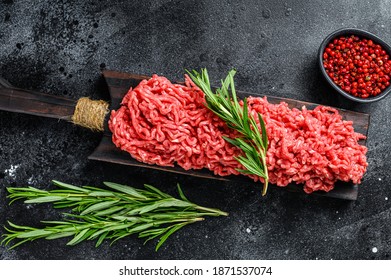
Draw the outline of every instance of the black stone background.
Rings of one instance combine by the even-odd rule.
[[[229,212],[230,217],[214,218],[184,228],[169,239],[158,252],[154,251],[154,241],[143,246],[143,241],[133,236],[122,240],[111,246],[107,242],[97,249],[91,241],[74,247],[65,246],[67,240],[35,241],[11,251],[0,245],[0,259],[389,259],[391,251],[390,239],[391,235],[390,123],[391,97],[370,105],[356,105],[338,96],[321,77],[316,61],[316,56],[320,43],[327,34],[342,27],[358,27],[374,33],[391,43],[391,1],[370,1],[255,1],[164,1],[83,1],[69,0],[37,1],[1,0],[0,5],[0,74],[15,86],[75,99],[86,96],[108,100],[109,96],[100,73],[102,68],[146,74],[158,73],[174,80],[183,79],[184,69],[207,67],[215,85],[234,66],[238,71],[236,78],[237,88],[246,91],[291,98],[324,104],[371,114],[368,142],[368,171],[360,187],[358,200],[353,202],[296,194],[272,187],[266,197],[262,197],[260,185],[234,182],[219,182],[144,169],[91,161],[86,158],[99,143],[101,135],[62,121],[0,111],[0,235],[7,220],[20,224],[39,226],[39,221],[61,218],[61,211],[53,210],[49,204],[28,206],[18,203],[8,206],[5,187],[30,185],[45,189],[51,187],[50,180],[54,179],[76,184],[89,184],[99,186],[105,180],[141,187],[143,183],[149,183],[169,193],[175,194],[175,186],[178,181],[190,199],[202,205],[219,208]]]

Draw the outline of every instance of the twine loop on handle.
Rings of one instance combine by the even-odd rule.
[[[100,100],[92,100],[87,97],[83,97],[78,100],[75,109],[74,113],[72,117],[72,121],[74,124],[82,126],[90,129],[94,131],[104,131],[104,123],[105,117],[109,111],[109,105],[106,101]]]

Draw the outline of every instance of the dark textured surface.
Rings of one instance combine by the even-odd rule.
[[[177,233],[156,253],[152,242],[144,246],[143,241],[133,237],[122,240],[110,247],[107,242],[96,250],[92,241],[73,247],[65,246],[66,240],[32,242],[11,251],[0,245],[0,259],[317,259],[389,259],[391,252],[391,232],[390,123],[391,97],[370,105],[356,105],[336,95],[321,77],[316,64],[317,49],[323,39],[329,32],[344,27],[358,27],[374,33],[391,43],[391,1],[354,2],[346,1],[158,1],[22,1],[2,0],[0,4],[0,74],[15,86],[76,99],[83,96],[108,99],[108,94],[100,74],[102,68],[146,74],[158,73],[176,81],[183,78],[184,69],[207,67],[215,84],[233,67],[237,68],[237,89],[325,104],[372,114],[368,143],[369,168],[360,188],[358,200],[351,202],[291,193],[272,187],[266,197],[261,197],[259,185],[218,182],[148,170],[88,161],[87,157],[99,142],[101,136],[64,122],[19,114],[0,112],[0,234],[4,233],[3,226],[9,220],[22,224],[38,226],[40,220],[60,218],[60,213],[47,205],[28,206],[18,203],[8,206],[5,187],[29,185],[49,189],[51,178],[77,184],[99,184],[104,180],[130,184],[140,188],[144,182],[154,185],[172,194],[178,181],[190,199],[202,205],[220,208],[230,213],[229,218],[213,218],[183,229]]]

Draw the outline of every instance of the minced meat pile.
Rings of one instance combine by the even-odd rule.
[[[242,151],[224,140],[222,136],[234,137],[238,134],[229,128],[221,120],[205,107],[204,93],[186,76],[184,85],[173,84],[165,77],[154,75],[151,79],[141,81],[139,85],[126,94],[119,109],[111,112],[109,123],[113,142],[117,147],[129,153],[132,157],[141,162],[163,166],[173,166],[177,164],[186,170],[206,168],[221,176],[239,174],[236,168],[243,168],[235,159]],[[364,135],[354,132],[352,121],[344,121],[336,109],[324,106],[318,106],[313,110],[290,108],[286,103],[274,104],[269,103],[266,98],[248,97],[249,113],[256,116],[258,112],[262,115],[266,125],[269,144],[267,152],[267,163],[270,183],[283,187],[292,182],[304,184],[304,191],[308,193],[319,190],[330,191],[337,180],[359,184],[367,168],[366,154],[367,148],[357,142],[361,139],[365,139]],[[256,181],[262,178],[250,175]]]

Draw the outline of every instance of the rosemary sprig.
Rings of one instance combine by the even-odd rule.
[[[242,137],[232,139],[224,137],[225,140],[238,147],[244,152],[244,156],[239,156],[235,159],[246,169],[238,169],[241,173],[248,174],[254,174],[264,179],[264,183],[262,195],[266,195],[268,184],[268,171],[266,163],[266,154],[268,145],[268,141],[265,124],[261,115],[258,112],[258,117],[260,125],[261,131],[259,129],[255,119],[252,114],[249,114],[247,100],[243,99],[243,106],[240,106],[237,97],[233,78],[236,72],[235,70],[231,70],[224,81],[221,81],[222,87],[217,89],[215,94],[211,87],[208,74],[206,69],[202,69],[200,74],[194,70],[191,72],[187,71],[190,77],[197,86],[204,92],[206,101],[206,106],[224,121],[225,121],[229,128],[234,129],[240,133]]]
[[[180,199],[175,198],[149,185],[144,185],[145,189],[138,189],[128,186],[107,182],[103,183],[112,190],[108,190],[89,186],[80,187],[56,181],[52,182],[60,188],[50,191],[40,190],[32,187],[20,188],[11,187],[7,188],[11,202],[25,198],[25,203],[53,203],[55,208],[72,208],[72,213],[65,213],[66,219],[62,221],[44,221],[45,226],[41,228],[22,226],[9,222],[9,227],[5,228],[7,232],[1,243],[7,244],[16,241],[10,248],[14,248],[26,242],[44,238],[48,240],[74,236],[66,245],[75,245],[85,240],[97,240],[96,248],[105,240],[109,238],[113,242],[130,235],[137,234],[141,238],[146,238],[145,243],[155,238],[160,238],[156,248],[156,252],[169,236],[186,225],[203,220],[205,216],[227,216],[227,213],[216,209],[203,207],[193,203],[187,199],[178,184],[178,191]]]

